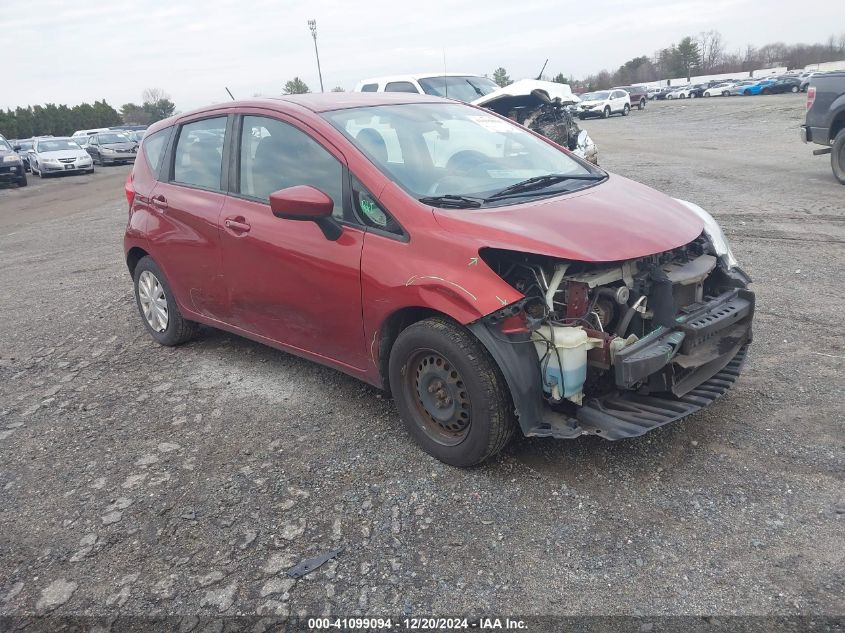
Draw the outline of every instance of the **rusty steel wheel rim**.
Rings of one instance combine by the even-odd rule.
[[[456,446],[465,440],[471,428],[471,408],[466,386],[460,374],[453,364],[441,354],[433,350],[417,350],[409,360],[405,377],[406,393],[412,403],[412,411],[417,424],[431,440],[445,446]]]

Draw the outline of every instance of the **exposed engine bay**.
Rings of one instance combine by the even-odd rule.
[[[559,97],[552,99],[542,90],[534,89],[527,95],[503,96],[484,104],[485,107],[510,118],[530,129],[550,139],[559,145],[567,148],[577,155],[594,164],[598,165],[598,149],[586,131],[582,131],[567,107],[571,102],[565,102]]]
[[[713,248],[705,233],[696,240],[674,250],[632,260],[594,264],[493,249],[481,250],[481,257],[497,274],[524,295],[524,299],[487,317],[487,327],[492,330],[500,346],[506,340],[514,349],[507,352],[527,364],[526,346],[531,348],[545,405],[568,419],[568,426],[579,431],[602,433],[602,424],[597,424],[607,412],[607,406],[636,409],[634,416],[654,417],[655,424],[646,429],[618,429],[619,416],[611,412],[616,427],[604,435],[613,439],[635,435],[692,412],[683,408],[670,416],[659,408],[673,408],[672,401],[693,401],[703,384],[720,374],[736,357],[741,359],[750,340],[755,296],[745,288],[750,280],[737,268],[728,268]],[[632,406],[631,402],[649,396],[654,402]],[[541,428],[537,434],[568,436]]]

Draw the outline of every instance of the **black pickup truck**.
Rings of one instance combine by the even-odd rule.
[[[812,76],[807,92],[807,108],[805,124],[801,126],[801,138],[805,143],[809,142],[825,146],[824,149],[814,150],[814,155],[830,153],[833,173],[840,183],[845,184],[845,71],[839,71]]]

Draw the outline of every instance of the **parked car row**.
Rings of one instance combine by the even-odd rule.
[[[791,73],[759,79],[737,79],[715,80],[699,84],[648,89],[648,100],[671,100],[704,97],[727,96],[747,96],[805,92],[812,77],[827,74],[823,72],[806,72],[799,74]]]

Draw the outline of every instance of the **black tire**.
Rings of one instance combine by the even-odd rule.
[[[87,174],[91,175],[95,173],[94,167],[90,168],[92,169],[86,171]]]
[[[689,98],[693,99],[696,98],[696,94],[694,93],[690,93]]]
[[[792,86],[790,90],[793,94],[799,92],[799,87],[797,86]]]
[[[834,140],[831,153],[831,164],[834,176],[840,184],[845,185],[845,129],[839,131]]]
[[[18,180],[17,183],[19,187],[24,187],[28,185],[28,182],[27,177],[25,171],[24,172]]]
[[[581,121],[585,120],[586,117],[583,115],[579,115],[578,117]]]
[[[767,88],[761,91],[763,95],[767,95],[771,94],[771,90]]]
[[[392,393],[406,429],[426,452],[449,465],[467,467],[480,463],[501,451],[513,435],[515,423],[509,389],[497,365],[482,344],[465,328],[446,318],[435,317],[415,323],[401,332],[391,351],[389,363],[389,379]]]
[[[726,96],[724,97],[730,96],[730,92],[728,91],[723,91],[722,94],[722,96]]]
[[[602,114],[602,118],[605,119],[609,118],[611,114],[611,110],[609,106],[606,106],[603,111]]]
[[[679,96],[680,99],[685,99],[686,97],[682,92]]]
[[[646,105],[646,101],[645,98],[641,98],[638,105],[638,109],[641,111],[645,109]]]
[[[145,256],[136,265],[133,276],[136,304],[144,326],[153,338],[160,344],[166,346],[177,346],[194,338],[198,330],[198,324],[183,318],[177,305],[167,279],[157,265],[149,256]],[[144,313],[139,292],[139,280],[145,271],[150,272],[160,284],[163,290],[167,308],[167,320],[166,327],[161,331],[153,329]]]
[[[709,93],[705,92],[703,94],[704,99],[705,98],[709,98],[711,95]]]
[[[622,111],[622,116],[628,116],[628,115],[630,111],[630,106],[627,104],[625,104]]]

